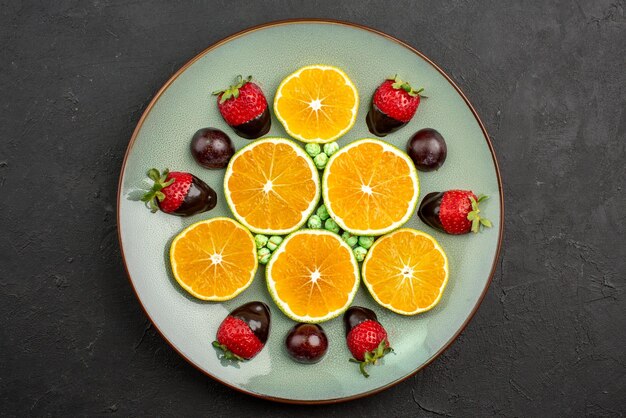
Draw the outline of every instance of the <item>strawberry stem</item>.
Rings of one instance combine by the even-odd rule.
[[[213,341],[212,346],[222,351],[221,357],[222,357],[228,360],[237,361],[245,361],[245,359],[229,350],[225,345],[221,344],[217,341]]]
[[[151,211],[153,213],[157,212],[159,208],[158,203],[164,201],[166,196],[161,190],[175,182],[175,179],[166,180],[169,174],[169,170],[166,168],[161,174],[156,168],[150,168],[147,173],[148,177],[154,182],[153,186],[143,195],[141,199]]]
[[[366,370],[366,367],[371,364],[376,365],[379,359],[383,358],[387,354],[394,351],[389,345],[387,340],[385,337],[373,351],[365,352],[363,361],[358,360],[354,358],[350,358],[349,361],[355,363],[359,364],[359,369],[362,375],[367,378],[370,377]]]
[[[471,232],[478,233],[482,227],[491,228],[493,224],[488,219],[482,218],[479,214],[480,212],[479,203],[484,201],[488,199],[488,196],[484,195],[480,195],[477,200],[470,196],[469,198],[471,202],[472,207],[472,211],[468,212],[467,219],[472,222]]]
[[[241,75],[238,75],[234,84],[223,90],[218,90],[211,93],[214,95],[220,96],[220,104],[232,98],[238,98],[240,93],[239,94],[239,90],[246,84],[252,80],[252,75],[249,76],[244,79]]]
[[[415,97],[419,96],[425,98],[427,97],[419,94],[424,91],[424,87],[417,90],[414,90],[408,82],[404,81],[396,74],[392,77],[388,77],[387,80],[394,81],[392,87],[397,90],[401,89],[408,93],[411,97]]]

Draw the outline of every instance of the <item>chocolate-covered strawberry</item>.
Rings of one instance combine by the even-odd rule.
[[[241,361],[250,359],[257,355],[262,349],[266,343],[270,328],[270,311],[267,305],[262,302],[254,301],[243,305],[232,311],[223,321],[217,331],[216,340],[212,343],[215,348],[222,350],[224,359]]]
[[[349,361],[358,363],[360,371],[365,377],[370,377],[365,368],[372,364],[377,364],[378,360],[387,354],[392,351],[388,340],[387,333],[383,326],[378,322],[376,314],[369,309],[362,307],[355,306],[348,309],[343,316],[346,332],[346,338],[348,347],[353,356]]]
[[[165,213],[180,216],[188,216],[207,211],[213,209],[217,202],[217,195],[215,191],[204,182],[192,174],[185,172],[170,172],[166,168],[161,174],[157,169],[153,168],[146,172],[148,176],[154,183],[151,189],[145,193],[141,200],[150,208],[153,213],[159,210]]]
[[[443,192],[435,192],[427,194],[422,201],[419,208],[418,213],[419,218],[425,223],[433,228],[446,233],[454,235],[465,234],[470,232],[478,233],[481,227],[492,227],[491,221],[480,216],[480,211],[479,204],[489,197],[482,195],[477,197],[472,191],[464,190],[451,190]]]
[[[371,107],[366,118],[367,126],[372,134],[382,137],[399,129],[408,123],[414,115],[420,103],[421,98],[420,93],[425,89],[414,90],[409,83],[402,80],[397,75],[387,79],[378,87],[373,96]]]
[[[238,135],[247,139],[255,139],[264,135],[269,131],[271,124],[271,119],[267,101],[260,87],[251,81],[253,77],[249,76],[244,79],[238,75],[236,82],[227,89],[213,92],[213,94],[218,96],[218,107],[221,114],[226,123],[233,128]]]

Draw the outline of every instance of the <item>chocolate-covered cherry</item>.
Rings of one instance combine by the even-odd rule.
[[[434,129],[426,128],[418,131],[410,138],[407,144],[407,152],[418,170],[427,172],[439,169],[445,161],[447,154],[447,148],[446,143],[442,135]]]
[[[298,323],[289,332],[285,341],[287,351],[293,359],[301,363],[306,363],[310,364],[319,362],[328,350],[328,340],[324,331],[320,325],[314,324]]]
[[[235,148],[231,140],[225,132],[214,128],[204,128],[197,131],[194,135],[191,142],[190,147],[194,159],[202,166],[209,169],[219,169],[226,168],[230,159],[235,154]]]

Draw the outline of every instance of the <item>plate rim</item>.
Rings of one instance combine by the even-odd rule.
[[[303,404],[307,405],[340,403],[358,399],[379,393],[412,377],[431,363],[448,349],[470,323],[484,299],[490,286],[496,271],[501,250],[504,226],[504,196],[500,170],[493,145],[485,127],[474,107],[464,93],[446,72],[421,52],[407,43],[393,36],[374,28],[360,24],[341,20],[317,18],[296,18],[267,22],[244,29],[217,41],[196,55],[177,70],[156,93],[143,112],[132,134],[126,149],[119,174],[116,210],[118,241],[123,264],[128,280],[143,311],[146,316],[160,335],[175,352],[191,365],[203,374],[232,389],[261,399],[290,404]],[[136,289],[130,274],[124,252],[120,223],[120,208],[124,174],[129,156],[135,141],[147,117],[162,95],[176,79],[197,61],[213,50],[233,40],[253,32],[273,27],[300,24],[323,24],[336,25],[363,30],[376,34],[397,43],[415,54],[427,62],[444,77],[461,97],[472,113],[479,125],[489,149],[495,168],[499,192],[500,216],[498,239],[496,250],[492,266],[485,286],[470,313],[456,332],[442,347],[420,366],[405,376],[377,388],[354,395],[336,398],[313,400],[303,400],[270,396],[258,393],[238,387],[203,369],[179,350],[163,333],[147,311]]]

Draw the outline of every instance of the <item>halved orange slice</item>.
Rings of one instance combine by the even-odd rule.
[[[325,169],[323,176],[323,192],[324,202],[329,213],[341,228],[355,235],[381,235],[401,226],[409,219],[415,210],[419,194],[419,183],[416,169],[411,159],[404,153],[391,145],[377,139],[360,139],[345,146],[332,156]]]
[[[357,115],[359,101],[357,89],[351,80],[341,69],[326,65],[312,65],[301,68],[284,79],[279,86],[274,99],[274,112],[290,136],[304,142],[324,143],[333,141],[348,132],[354,125]]]
[[[232,219],[223,217],[218,217],[193,224],[182,231],[174,239],[170,248],[170,259],[173,275],[182,288],[198,299],[213,301],[222,301],[232,299],[246,289],[252,282],[258,266],[255,243],[251,233],[244,227]]]
[[[267,266],[266,275],[268,289],[277,306],[289,317],[299,322],[316,323],[322,322],[338,316],[348,308],[356,293],[359,283],[359,275],[358,266],[352,250],[339,236],[329,231],[304,229],[288,236],[272,256]]]
[[[434,307],[440,300],[448,280],[448,260],[444,251],[433,237],[423,232],[407,228],[403,228],[379,238],[370,249],[364,261],[362,268],[362,274],[363,280],[372,297],[382,306],[402,315],[412,315],[426,311]]]
[[[290,140],[278,138],[266,138],[254,142],[238,151],[230,161],[225,174],[224,187],[226,200],[235,218],[255,233],[281,235],[289,233],[299,228],[313,212],[319,199],[320,189],[319,174],[312,160],[303,149]]]

